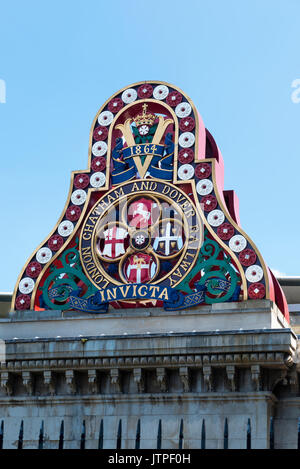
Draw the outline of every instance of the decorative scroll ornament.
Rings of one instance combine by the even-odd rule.
[[[13,296],[12,309],[72,309],[103,314],[110,308],[161,306],[168,310],[189,308],[196,305],[220,302],[268,298],[276,302],[287,317],[284,300],[276,281],[269,276],[267,267],[255,245],[239,226],[237,205],[230,191],[223,192],[221,155],[212,137],[206,129],[190,98],[178,88],[163,82],[152,81],[133,84],[114,94],[101,108],[95,118],[90,135],[88,169],[73,172],[68,199],[62,214],[52,232],[30,257],[19,276]]]

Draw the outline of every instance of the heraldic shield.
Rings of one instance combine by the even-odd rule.
[[[196,305],[262,299],[273,299],[288,320],[287,305],[279,284],[266,265],[258,249],[240,226],[237,200],[235,192],[223,189],[223,159],[214,139],[205,127],[191,99],[177,87],[163,82],[147,81],[134,84],[115,93],[100,109],[93,122],[90,137],[88,169],[72,172],[70,191],[65,207],[54,229],[33,253],[19,275],[12,300],[12,310],[77,310],[94,313],[103,313],[110,309],[163,306],[167,310],[190,308]]]

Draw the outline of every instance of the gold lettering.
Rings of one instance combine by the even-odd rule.
[[[178,195],[178,191],[174,189],[169,193],[169,197],[174,198]]]
[[[187,271],[191,264],[191,263],[184,261],[182,261],[180,265],[185,272]]]
[[[197,232],[198,231],[191,231],[189,235],[189,243],[196,242],[198,239],[199,241],[199,236]]]
[[[102,208],[97,206],[92,212],[92,215],[100,215],[103,211],[103,209]]]
[[[186,198],[181,194],[179,193],[177,198],[176,201],[178,203],[179,203]]]
[[[150,189],[151,191],[155,191],[157,187],[157,183],[153,181],[152,181],[150,185]]]
[[[99,207],[104,211],[106,208],[108,204],[107,203],[105,200],[103,200],[99,202],[98,207]]]
[[[139,187],[138,187],[137,183],[134,183],[132,187],[131,192],[135,192],[139,191]]]
[[[180,266],[173,274],[174,276],[178,276],[180,279],[182,277],[182,273],[180,271]]]
[[[102,302],[103,302],[107,301],[105,299],[105,294],[104,296],[105,290],[101,289],[103,290],[99,290],[100,294],[101,294],[101,298]]]
[[[124,194],[124,192],[122,187],[118,188],[118,190],[115,190],[114,193],[116,198],[120,198],[122,194],[123,196]]]
[[[167,288],[164,288],[162,292],[161,293],[158,298],[161,299],[168,300],[168,292]]]
[[[88,224],[86,224],[84,230],[86,232],[92,233],[93,231],[93,226]]]
[[[141,183],[141,188],[139,189],[144,190],[149,190],[149,181],[145,181]]]
[[[145,285],[143,285],[139,287],[138,291],[138,295],[143,297],[147,295],[147,286]],[[143,294],[142,292],[142,288],[146,288],[146,292],[145,290]]]
[[[85,254],[83,257],[84,262],[87,263],[91,263],[91,261],[94,266],[93,258],[91,254]]]
[[[91,234],[89,233],[83,232],[83,237],[82,235],[83,240],[87,241],[91,239]]]
[[[112,195],[108,195],[107,198],[109,204],[110,204],[115,201],[115,199]]]
[[[135,297],[136,297],[136,291],[137,285],[133,285],[133,292],[132,296]]]
[[[103,289],[105,289],[109,283],[110,282],[106,279],[103,279],[103,283],[104,282],[102,286]]]
[[[191,206],[190,202],[186,200],[181,206],[181,207],[184,211],[185,209],[186,208]]]
[[[95,226],[96,221],[97,223],[98,217],[95,217],[91,216],[89,217],[89,221],[93,223]]]
[[[152,292],[151,297],[151,298],[155,298],[155,291],[158,290],[159,292],[159,287],[157,286],[150,286],[149,288],[149,292]]]
[[[186,218],[190,218],[190,217],[195,215],[195,212],[192,207],[189,211],[185,212],[185,214]]]
[[[103,279],[103,277],[99,272],[96,267],[96,265],[93,270],[88,270],[89,276],[97,283],[101,282]]]
[[[85,247],[82,249],[82,255],[84,256],[88,254],[91,254],[91,247],[89,246]]]
[[[189,256],[193,258],[194,258],[194,254],[192,254],[187,251],[184,257],[185,261],[188,255]]]
[[[109,301],[111,299],[116,299],[116,288],[113,288],[113,290],[106,290],[107,296],[107,300]]]
[[[172,277],[169,277],[170,283],[171,288],[174,284],[176,284],[177,280],[173,280]]]
[[[170,186],[165,185],[163,189],[162,190],[162,194],[168,194],[170,190]]]
[[[123,298],[126,298],[127,296],[127,294],[130,288],[130,285],[129,285],[125,287],[125,291],[124,293],[124,288],[123,286],[118,289],[121,291],[121,292],[123,296]]]

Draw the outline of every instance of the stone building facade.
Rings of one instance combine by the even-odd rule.
[[[251,448],[268,448],[270,443],[270,417],[274,418],[275,448],[296,448],[298,418],[300,414],[300,403],[297,364],[297,334],[289,326],[276,306],[266,299],[242,303],[220,304],[177,313],[167,313],[160,309],[134,310],[108,313],[105,317],[50,311],[40,313],[27,311],[12,314],[0,322],[1,335],[6,342],[6,361],[1,367],[0,418],[5,421],[4,447],[17,448],[20,422],[24,420],[24,448],[36,448],[42,420],[45,428],[44,448],[57,448],[61,423],[64,419],[65,448],[78,448],[84,419],[86,427],[86,448],[97,448],[101,421],[103,421],[103,448],[115,448],[119,421],[122,420],[122,448],[134,448],[138,419],[141,425],[141,448],[156,448],[158,423],[161,419],[163,449],[178,448],[179,423],[183,420],[184,448],[201,448],[202,425],[205,420],[206,448],[223,448],[225,419],[227,419],[229,448],[245,448],[248,419],[251,423]]]
[[[87,169],[72,172],[68,197],[61,216],[50,233],[31,255],[19,274],[13,294],[0,295],[2,310],[0,321],[0,446],[15,448],[22,443],[24,448],[36,448],[41,428],[44,448],[57,448],[63,431],[64,448],[78,448],[80,440],[88,448],[133,448],[139,439],[141,448],[241,448],[266,448],[270,446],[292,448],[297,445],[299,408],[298,351],[299,279],[276,279],[255,244],[240,225],[237,197],[233,190],[224,190],[224,166],[221,152],[188,95],[174,85],[156,81],[134,83],[118,91],[101,107],[93,122],[90,134]]]

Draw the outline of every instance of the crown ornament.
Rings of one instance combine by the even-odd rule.
[[[155,114],[147,113],[147,110],[148,106],[145,102],[142,107],[143,109],[143,113],[135,116],[134,121],[137,127],[139,127],[146,124],[147,125],[152,126],[156,118]]]

